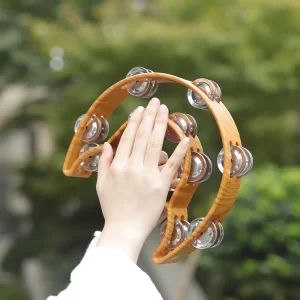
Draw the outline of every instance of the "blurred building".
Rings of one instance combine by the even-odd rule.
[[[9,212],[19,215],[27,213],[30,208],[27,200],[18,190],[19,179],[15,171],[15,168],[22,165],[30,158],[37,156],[44,156],[50,154],[52,150],[52,139],[46,125],[41,123],[26,124],[23,128],[4,130],[3,129],[23,108],[31,102],[40,99],[43,92],[41,89],[29,89],[22,85],[12,85],[5,88],[0,95],[0,152],[2,155],[0,157],[0,261],[12,242],[14,238],[15,233],[10,231],[10,229],[5,227],[4,222]],[[23,276],[26,287],[32,300],[39,300],[44,298],[43,290],[40,288],[43,284],[35,284],[36,288],[31,282],[36,283],[40,281],[42,269],[38,261],[28,260],[22,265],[22,269],[25,276]],[[9,275],[0,270],[0,282],[5,282],[13,280]],[[19,231],[26,230],[30,224],[23,224]]]

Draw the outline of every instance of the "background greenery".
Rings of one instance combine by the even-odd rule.
[[[145,8],[137,6],[138,1],[120,0],[23,1],[9,0],[0,2],[0,70],[4,78],[1,82],[1,89],[11,82],[22,82],[30,86],[42,86],[46,91],[46,96],[38,102],[27,106],[7,127],[28,126],[35,120],[42,120],[51,126],[55,139],[55,151],[48,159],[40,160],[35,157],[19,170],[23,179],[20,188],[28,198],[32,206],[31,214],[21,217],[11,216],[7,221],[8,228],[17,228],[20,221],[29,220],[33,227],[26,237],[19,238],[7,254],[3,264],[5,269],[16,274],[20,271],[20,262],[27,257],[39,256],[53,273],[53,289],[58,291],[66,285],[71,267],[79,260],[92,232],[104,225],[95,193],[95,177],[87,180],[64,177],[61,170],[64,158],[73,134],[73,125],[78,116],[85,112],[97,97],[112,84],[123,78],[133,66],[143,66],[159,72],[169,73],[191,80],[201,77],[212,79],[220,84],[223,94],[223,101],[231,113],[239,129],[244,146],[252,152],[255,163],[253,172],[243,179],[242,188],[235,205],[225,222],[225,239],[220,247],[205,252],[199,263],[197,278],[211,299],[298,299],[300,275],[300,186],[300,142],[299,94],[300,90],[300,6],[299,1],[260,0],[223,0],[202,1],[156,0],[148,1]],[[187,102],[185,88],[178,86],[162,85],[156,96],[169,107],[170,112],[180,111],[192,114],[198,121],[199,135],[205,151],[212,159],[215,171],[210,181],[198,188],[189,217],[203,216],[216,193],[221,175],[216,168],[216,157],[222,146],[217,127],[210,113],[193,109]],[[131,98],[121,105],[109,120],[112,134],[122,124],[132,110],[144,100]],[[175,146],[166,142],[165,148],[169,153]],[[53,53],[61,54],[63,48],[63,55],[50,60]]]

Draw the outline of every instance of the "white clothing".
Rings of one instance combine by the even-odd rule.
[[[138,300],[143,299],[148,300],[163,300],[161,296],[148,275],[144,272],[128,257],[119,251],[112,249],[100,247],[96,247],[100,234],[99,230],[94,234],[94,238],[90,244],[80,264],[75,268],[71,274],[70,283],[67,288],[56,296],[50,296],[45,300],[128,300]]]

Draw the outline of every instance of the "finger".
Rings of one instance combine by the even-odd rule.
[[[185,155],[188,148],[189,142],[189,138],[186,137],[180,142],[171,156],[168,160],[161,173],[162,174],[164,179],[171,183],[171,182],[179,168]]]
[[[143,115],[143,118],[139,127],[136,134],[132,151],[131,156],[131,160],[136,163],[144,163],[144,159],[148,141],[153,129],[154,124],[155,120],[159,107],[160,102],[157,98],[153,98],[149,103]]]
[[[178,178],[178,173],[179,175],[178,171],[176,172],[175,173],[175,174],[173,178],[173,180],[178,180],[176,179],[180,180],[180,178]],[[166,163],[163,164],[159,166],[159,171],[162,171],[164,167],[166,164]]]
[[[151,167],[156,166],[159,160],[160,154],[164,140],[167,127],[168,117],[168,109],[165,105],[161,105],[158,112],[155,122],[153,130],[150,137],[149,138],[144,163],[146,167]]]
[[[112,162],[113,158],[113,151],[111,146],[109,143],[105,142],[103,146],[102,152],[98,165],[98,166],[97,185],[101,185],[105,178]]]
[[[168,158],[168,154],[164,151],[161,151],[159,160],[158,165],[158,166],[162,166],[163,165],[167,162]]]
[[[133,112],[133,113],[130,119],[126,128],[123,133],[116,151],[114,159],[116,163],[120,162],[121,160],[123,161],[129,157],[131,153],[136,133],[141,122],[144,109],[144,107],[140,106]]]
[[[178,172],[176,172],[173,179],[172,180],[170,186],[170,188],[176,188],[180,180],[180,178],[177,178],[178,174]],[[163,165],[159,166],[159,170],[162,171],[165,165],[164,163]]]
[[[166,161],[165,161],[161,164],[159,160],[158,167],[159,171],[161,172],[166,164],[168,160],[167,158]],[[178,174],[178,169],[176,173],[175,171],[174,178],[172,179],[177,179],[179,172]],[[164,152],[163,150],[162,152]],[[160,159],[162,159],[161,157]]]

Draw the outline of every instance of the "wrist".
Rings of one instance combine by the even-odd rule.
[[[145,235],[141,234],[141,232],[135,228],[130,226],[118,226],[106,224],[105,225],[102,232],[97,244],[97,247],[102,247],[114,249],[120,251],[131,259],[136,263],[143,245],[146,239]]]

